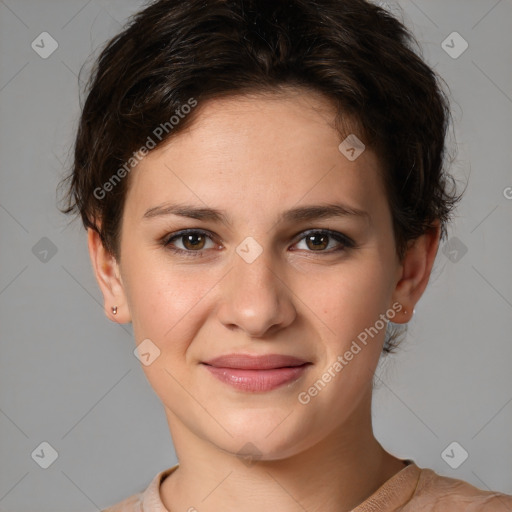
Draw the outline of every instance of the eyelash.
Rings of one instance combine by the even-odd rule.
[[[296,241],[294,245],[303,240],[309,235],[324,235],[334,239],[342,245],[342,247],[332,250],[315,251],[309,250],[306,252],[329,254],[340,252],[357,247],[354,241],[342,233],[324,229],[312,229],[302,232],[303,236]],[[213,235],[207,231],[196,229],[187,229],[171,234],[170,236],[166,236],[161,242],[164,247],[176,254],[183,255],[187,257],[202,257],[204,252],[207,249],[196,250],[198,251],[180,249],[173,246],[172,242],[180,238],[190,234],[198,234],[212,239]]]

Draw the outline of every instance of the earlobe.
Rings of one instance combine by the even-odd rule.
[[[91,228],[88,228],[88,247],[92,265],[95,276],[104,298],[104,306],[106,317],[117,323],[129,323],[131,319],[126,300],[123,284],[121,278],[118,264],[114,256],[105,249],[98,233]]]
[[[422,235],[416,239],[410,242],[403,259],[401,267],[401,273],[398,279],[393,295],[393,300],[399,302],[403,307],[399,315],[393,321],[397,323],[408,323],[412,317],[415,306],[423,294],[429,281],[432,269],[439,245],[440,233],[440,225],[439,221],[435,221],[429,229]]]

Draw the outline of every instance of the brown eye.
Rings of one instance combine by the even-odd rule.
[[[328,235],[320,233],[306,236],[306,244],[309,249],[314,250],[321,250],[325,249],[328,245],[330,236]]]
[[[178,254],[186,256],[203,256],[206,250],[215,248],[216,246],[210,234],[201,230],[191,230],[183,231],[176,233],[162,241],[162,245],[167,249]]]
[[[202,234],[198,233],[187,234],[182,236],[182,242],[184,247],[189,250],[199,250],[204,248],[205,242],[205,238]]]
[[[350,238],[343,234],[335,231],[319,230],[311,230],[305,233],[296,245],[297,248],[311,252],[324,253],[326,254],[344,251],[355,247],[355,243]]]

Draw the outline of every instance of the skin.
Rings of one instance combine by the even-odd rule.
[[[137,345],[148,337],[162,352],[149,366],[141,366],[163,404],[180,466],[160,487],[161,500],[169,510],[229,511],[348,511],[360,504],[404,466],[401,460],[386,452],[373,435],[371,416],[372,382],[384,341],[384,328],[305,406],[298,401],[298,393],[305,391],[351,346],[352,341],[398,302],[402,308],[392,321],[405,324],[426,287],[438,247],[440,231],[438,223],[411,244],[402,262],[397,258],[391,218],[376,156],[369,147],[354,161],[350,161],[337,149],[342,139],[332,127],[334,112],[325,97],[311,91],[290,89],[271,95],[238,96],[206,102],[192,126],[149,154],[132,173],[122,222],[120,263],[105,251],[97,234],[89,229],[88,240],[93,269],[104,296],[106,314],[113,322],[132,323]],[[259,355],[273,353],[295,355],[313,363],[299,380],[268,392],[253,393],[236,390],[213,377],[200,363],[217,356],[234,352]],[[366,211],[367,217],[349,216],[284,223],[277,219],[281,213],[294,207],[340,203]],[[224,210],[231,224],[171,215],[142,220],[145,210],[168,202]],[[206,238],[199,257],[174,254],[158,240],[185,228],[208,230],[214,239]],[[329,229],[354,239],[356,248],[344,247],[331,237],[321,249],[306,243],[305,230]],[[250,264],[239,256],[235,248],[250,235],[264,251]],[[258,461],[248,465],[236,454],[249,442]],[[198,250],[179,237],[173,246],[192,252]],[[118,305],[118,315],[112,316],[111,306]]]

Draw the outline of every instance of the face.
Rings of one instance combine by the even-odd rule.
[[[338,149],[341,139],[332,126],[334,113],[325,99],[310,92],[291,92],[272,96],[233,97],[205,103],[193,127],[147,155],[132,172],[122,225],[119,282],[138,345],[145,340],[150,364],[143,366],[146,376],[165,407],[171,428],[178,423],[201,439],[233,454],[249,441],[269,460],[292,455],[343,429],[371,394],[373,375],[380,356],[385,334],[384,314],[400,323],[404,266],[397,259],[391,217],[376,156],[368,147],[352,162]],[[265,356],[271,354],[291,356],[308,364],[283,370],[225,370],[241,363],[232,359],[220,363],[216,369],[203,363],[230,354]],[[292,363],[275,360],[273,367]]]

